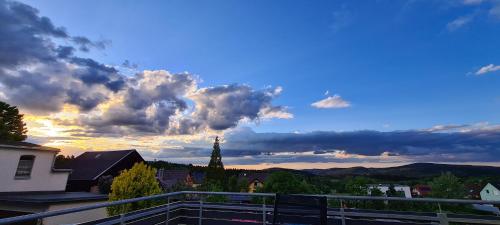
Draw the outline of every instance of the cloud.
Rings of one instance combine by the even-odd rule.
[[[257,91],[246,85],[241,85],[234,84],[215,87],[203,88],[196,91],[190,98],[195,102],[196,108],[194,115],[195,120],[206,124],[210,129],[217,130],[223,130],[234,127],[242,120],[246,120],[255,121],[261,118],[293,118],[292,114],[288,113],[285,107],[272,105],[271,101],[280,94],[282,88],[280,87],[266,89]]]
[[[310,105],[316,108],[346,108],[351,106],[350,102],[347,101],[341,98],[341,96],[337,95],[333,95],[335,96],[330,96],[326,98],[313,103]]]
[[[339,9],[332,12],[332,21],[330,25],[330,29],[334,32],[337,32],[351,24],[353,19],[353,16],[350,10],[348,10],[346,5],[344,3]]]
[[[365,131],[336,132],[332,131],[321,131],[305,133],[256,133],[249,129],[236,130],[225,135],[223,147],[226,151],[233,151],[232,156],[256,158],[254,156],[280,157],[285,155],[289,158],[289,162],[302,162],[306,158],[313,158],[319,162],[332,162],[341,161],[340,158],[358,161],[368,158],[381,162],[383,155],[396,161],[423,162],[427,161],[438,162],[469,162],[473,161],[484,162],[494,162],[500,160],[498,153],[500,146],[500,126],[480,126],[474,125],[452,126],[444,125],[436,129],[392,131],[386,132],[365,130]],[[459,127],[468,129],[455,130]],[[447,131],[443,132],[447,127]]]
[[[188,73],[175,74],[164,70],[146,70],[142,72],[136,71],[137,65],[126,60],[122,65],[115,67],[90,59],[77,56],[79,52],[87,52],[93,49],[105,49],[111,41],[93,41],[83,36],[72,36],[62,27],[55,26],[49,18],[40,16],[37,9],[22,3],[0,0],[0,78],[0,100],[19,106],[23,111],[39,115],[56,114],[62,111],[66,105],[78,106],[77,117],[62,121],[61,126],[81,126],[86,132],[77,132],[79,136],[157,135],[162,134],[190,134],[210,130],[225,130],[236,126],[243,121],[258,121],[271,118],[292,118],[286,107],[273,105],[272,101],[281,93],[281,87],[256,90],[248,86],[238,84],[199,88],[196,76]],[[125,75],[119,70],[124,68],[134,73]]]
[[[448,23],[447,26],[448,31],[452,31],[451,32],[463,27],[472,21],[474,17],[473,15],[469,15],[467,16],[463,16],[459,17],[456,19]]]
[[[479,70],[474,73],[477,75],[485,75],[483,74],[494,72],[500,70],[500,65],[489,64],[489,65],[484,66],[479,69]]]
[[[483,0],[463,0],[463,1],[462,3],[466,5],[477,5],[482,3],[483,2],[485,1]]]
[[[48,113],[60,110],[64,104],[71,104],[79,106],[84,111],[90,110],[107,99],[109,91],[116,92],[124,87],[125,79],[114,68],[106,66],[91,59],[82,58],[75,56],[75,48],[86,51],[90,48],[97,48],[102,49],[106,46],[106,42],[94,42],[82,36],[71,36],[64,28],[55,26],[48,17],[38,16],[38,10],[25,4],[13,1],[0,1],[0,39],[1,43],[0,48],[0,84],[5,90],[2,99],[32,112],[41,113]],[[73,43],[73,45],[60,45],[56,43],[65,41]],[[58,42],[54,40],[64,40]]]

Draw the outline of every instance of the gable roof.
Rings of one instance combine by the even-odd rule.
[[[269,174],[267,173],[242,173],[244,174],[240,174],[240,178],[238,179],[246,179],[248,183],[252,183],[253,181],[257,180],[262,183],[264,183],[267,178]]]
[[[500,190],[500,182],[490,182],[490,184],[499,190]]]
[[[203,183],[204,180],[206,176],[206,173],[202,171],[196,171],[192,173],[192,177],[193,181],[195,184],[199,184]]]
[[[69,180],[93,180],[98,178],[102,174],[119,162],[134,152],[138,154],[136,150],[132,149],[132,150],[103,151],[93,151],[85,152],[77,157],[72,161],[70,166],[73,171],[70,175]]]
[[[190,174],[188,170],[166,170],[160,169],[158,172],[158,179],[164,188],[169,188],[178,183],[180,183],[186,181],[186,180]]]
[[[35,150],[48,151],[52,151],[59,152],[60,150],[56,148],[48,147],[40,145],[27,142],[23,142],[5,141],[0,141],[0,148],[5,149],[20,149]]]

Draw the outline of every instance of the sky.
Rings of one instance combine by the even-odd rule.
[[[19,107],[25,118],[29,132],[27,141],[59,148],[67,155],[77,155],[85,151],[123,149],[137,149],[144,158],[202,165],[208,163],[214,136],[220,136],[224,164],[229,167],[248,168],[284,167],[301,169],[360,166],[381,167],[418,162],[500,165],[500,28],[500,0],[361,1],[238,1],[234,0],[220,1],[65,1],[61,0],[11,1],[0,0],[0,100]]]

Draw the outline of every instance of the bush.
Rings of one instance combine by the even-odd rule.
[[[159,194],[162,192],[160,187],[155,177],[156,173],[155,169],[145,165],[144,163],[136,163],[131,169],[122,171],[121,174],[114,179],[111,186],[111,192],[109,195],[109,201],[114,201],[141,197]],[[149,201],[143,201],[113,206],[107,208],[109,215],[115,215],[136,210],[151,207],[161,203],[158,201],[151,200]]]

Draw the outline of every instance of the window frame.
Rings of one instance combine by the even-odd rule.
[[[19,180],[24,180],[31,179],[32,172],[33,170],[34,164],[36,157],[35,155],[21,155],[18,162],[14,176],[14,179]],[[26,172],[28,169],[28,168],[21,168],[24,167],[29,167],[29,173],[24,174],[20,174],[19,175],[20,171]],[[31,163],[29,164],[23,165],[24,162],[22,161],[30,161],[26,163]]]

